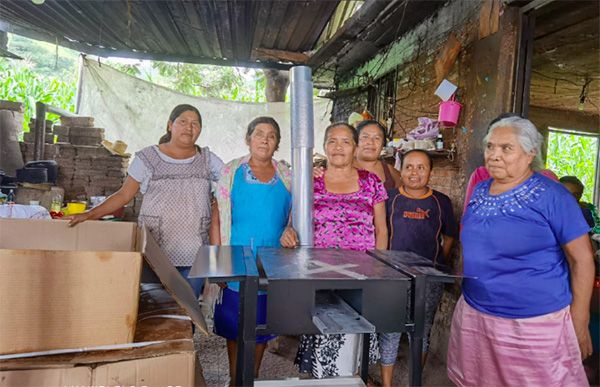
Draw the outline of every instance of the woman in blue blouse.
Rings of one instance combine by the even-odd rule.
[[[562,185],[534,171],[540,164],[540,147],[543,139],[531,121],[518,117],[509,117],[494,123],[485,138],[485,165],[492,178],[477,184],[463,216],[461,234],[464,262],[463,296],[457,304],[453,318],[448,354],[448,376],[458,386],[492,385],[549,386],[588,385],[581,361],[591,354],[591,342],[588,328],[590,300],[594,278],[594,268],[588,227],[574,198]]]
[[[231,245],[259,247],[280,247],[279,239],[287,224],[291,205],[291,172],[287,163],[273,161],[273,155],[278,148],[281,136],[279,125],[272,117],[258,117],[247,126],[246,140],[250,153],[242,158],[236,159],[226,164],[216,190],[218,211],[213,211],[213,223],[211,227],[211,243],[219,245]],[[216,305],[214,313],[214,327],[215,333],[227,339],[227,344],[231,381],[235,380],[239,305],[239,283],[230,283],[226,285],[222,284],[222,301]],[[275,337],[260,335],[256,337],[255,374],[258,378],[258,372],[267,342]],[[259,292],[257,304],[257,324],[266,324],[266,294]]]

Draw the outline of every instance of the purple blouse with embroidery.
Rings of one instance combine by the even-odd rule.
[[[375,248],[374,205],[387,199],[387,193],[381,180],[374,174],[364,170],[358,170],[359,180],[359,190],[353,193],[343,194],[330,193],[325,189],[324,177],[314,177],[314,246],[321,248],[339,248],[363,251]]]

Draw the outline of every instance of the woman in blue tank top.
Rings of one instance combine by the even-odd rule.
[[[226,165],[217,186],[218,212],[214,211],[211,239],[211,244],[246,246],[251,246],[255,252],[257,247],[280,247],[279,239],[287,224],[291,207],[291,172],[286,162],[275,162],[272,157],[280,142],[280,129],[276,121],[269,117],[258,117],[250,123],[247,130],[246,139],[250,151],[249,155],[232,161]],[[238,324],[239,292],[239,283],[230,283],[223,285],[221,302],[216,305],[214,316],[214,327],[215,333],[227,339],[227,344],[231,381],[235,380]],[[256,347],[255,376],[258,377],[258,372],[267,341],[275,337],[258,335],[256,339]],[[257,305],[257,324],[264,324],[266,320],[266,294],[259,293]]]

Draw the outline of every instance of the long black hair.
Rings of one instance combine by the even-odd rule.
[[[191,111],[197,114],[199,119],[200,127],[202,127],[202,117],[200,113],[197,108],[191,105],[187,104],[178,105],[171,111],[168,122],[172,124],[181,114],[187,111]],[[171,131],[169,130],[169,126],[167,123],[166,133],[159,140],[159,144],[168,143],[171,139]]]

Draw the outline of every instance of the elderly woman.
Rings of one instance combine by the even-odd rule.
[[[358,123],[356,127],[358,138],[358,144],[354,164],[356,168],[366,170],[377,175],[382,182],[387,190],[392,189],[400,185],[401,178],[399,172],[391,166],[379,158],[385,142],[386,136],[386,131],[383,125],[377,121],[373,120],[366,120]]]
[[[492,178],[485,166],[480,166],[473,171],[468,180],[463,208],[466,208],[469,202],[475,188],[479,183],[483,181]],[[489,124],[488,129],[488,133],[492,125],[501,120],[507,118],[514,118],[512,117],[522,118],[521,116],[515,113],[509,112],[507,113],[503,113],[498,116],[492,120]],[[555,181],[558,181],[558,177],[555,173],[548,169],[539,169],[537,172]]]
[[[591,354],[591,343],[588,328],[590,300],[593,283],[594,269],[588,227],[574,198],[563,186],[534,171],[538,166],[542,137],[530,121],[516,116],[494,122],[485,138],[485,165],[492,178],[477,185],[463,217],[461,234],[464,262],[463,296],[458,301],[453,318],[448,354],[448,376],[458,386],[494,385],[581,386],[587,383],[581,360]]]
[[[202,129],[202,118],[198,110],[190,105],[183,104],[175,107],[170,114],[165,135],[159,140],[159,144],[147,147],[137,152],[128,170],[128,175],[122,187],[101,204],[85,213],[71,216],[71,226],[83,221],[98,219],[115,211],[131,201],[139,190],[144,195],[138,219],[139,223],[145,225],[179,271],[186,279],[200,246],[208,244],[211,215],[211,182],[216,181],[220,178],[223,162],[207,148],[200,148],[196,144]],[[188,279],[198,297],[201,291],[202,279]]]
[[[217,245],[233,245],[259,247],[280,247],[279,240],[287,224],[291,207],[291,171],[285,162],[274,162],[273,156],[279,145],[281,137],[279,124],[272,117],[257,117],[247,126],[246,141],[249,148],[249,154],[228,163],[223,170],[223,175],[217,185],[217,194],[218,212],[214,211],[211,242]],[[223,285],[221,302],[217,303],[214,314],[214,332],[227,340],[227,345],[231,380],[235,380],[239,305],[239,282]],[[256,339],[256,350],[255,373],[257,377],[266,344],[273,336],[258,335]],[[266,295],[262,291],[258,296],[257,324],[266,324]]]
[[[387,230],[385,216],[385,202],[387,194],[379,178],[374,174],[354,167],[353,162],[358,139],[353,127],[344,123],[337,123],[329,126],[325,132],[324,148],[328,161],[328,167],[323,176],[314,176],[314,246],[322,248],[337,248],[364,251],[375,248],[387,249]],[[301,372],[310,372],[316,378],[354,374],[357,368],[356,360],[359,343],[359,335],[334,334],[334,335],[309,335],[302,336],[296,362]],[[281,239],[282,247],[295,247],[298,243],[297,235],[289,226]],[[370,358],[371,362],[376,361],[378,356],[375,338],[371,339]]]

